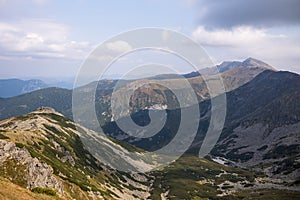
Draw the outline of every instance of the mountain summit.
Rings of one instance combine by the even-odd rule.
[[[275,71],[275,69],[271,66],[264,62],[254,58],[253,58],[250,57],[245,60],[241,62],[239,61],[227,61],[223,62],[219,65],[217,65],[219,72],[224,72],[234,68],[241,67],[251,67],[260,68],[266,70],[271,70]]]

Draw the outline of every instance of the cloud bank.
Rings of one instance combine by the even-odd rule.
[[[216,0],[212,1],[208,0],[200,0],[193,3],[197,10],[197,17],[196,22],[197,26],[192,32],[192,37],[198,42],[203,45],[208,52],[214,59],[216,63],[226,60],[244,59],[248,57],[254,57],[265,61],[277,68],[282,69],[287,69],[299,73],[300,53],[300,38],[299,34],[300,28],[300,11],[299,13],[300,4],[300,0],[246,0]]]
[[[81,59],[94,47],[88,42],[84,42],[74,41],[68,38],[69,28],[65,25],[45,20],[24,20],[11,23],[0,22],[0,48],[2,56],[11,57],[24,57],[29,56],[33,58],[43,58],[45,57]]]
[[[207,27],[220,28],[230,28],[238,26],[243,26],[270,27],[279,26],[300,25],[300,14],[299,10],[300,6],[300,0],[225,0],[201,0],[197,3],[198,9],[198,23]]]

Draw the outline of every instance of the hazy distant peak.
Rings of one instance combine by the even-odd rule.
[[[245,60],[241,62],[239,61],[225,61],[223,62],[219,65],[217,65],[218,68],[221,73],[232,69],[238,67],[257,67],[271,70],[276,71],[275,69],[266,63],[254,58],[250,57]]]
[[[245,66],[255,66],[264,68],[272,70],[276,70],[275,69],[266,63],[257,59],[250,57],[248,58],[242,62],[242,65]]]
[[[22,94],[23,94],[37,90],[48,87],[47,86],[47,84],[40,80],[34,79],[29,80],[11,79],[4,79],[0,80],[0,96],[4,98],[16,96]]]

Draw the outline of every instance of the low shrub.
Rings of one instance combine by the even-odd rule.
[[[31,191],[35,193],[45,194],[47,195],[54,196],[56,195],[56,191],[55,191],[51,189],[47,188],[35,187],[37,188],[33,188]]]

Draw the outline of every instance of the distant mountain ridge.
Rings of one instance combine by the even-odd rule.
[[[221,73],[235,69],[240,69],[244,70],[248,68],[264,70],[267,70],[276,71],[276,69],[264,62],[254,58],[249,57],[243,61],[225,61],[218,65],[217,64],[215,68],[205,68],[200,70],[199,73],[202,74],[210,74]]]
[[[10,98],[2,99],[0,97],[0,119],[3,119],[17,115],[24,114],[32,111],[41,106],[49,106],[54,108],[69,118],[72,118],[72,90],[51,87],[39,90],[33,92]],[[90,92],[96,84],[97,88],[96,97],[96,109],[99,116],[100,123],[103,124],[109,122],[113,119],[110,108],[111,95],[116,84],[117,83],[123,85],[118,91],[122,91],[123,87],[132,87],[137,83],[141,81],[147,81],[145,78],[140,80],[119,80],[101,80],[98,82],[94,82],[76,89],[81,90],[83,95]],[[147,89],[144,87],[137,88],[134,94],[131,105],[132,112],[134,112],[152,107],[164,107],[167,102],[167,99],[173,99],[172,93],[164,87],[158,84],[152,84],[152,86]],[[230,69],[220,74],[223,80],[226,91],[230,91],[248,82],[266,69],[257,66],[243,67],[243,66]],[[190,75],[186,75],[189,82],[193,88],[199,100],[202,101],[210,97],[205,82],[201,76],[197,76],[197,72]],[[179,89],[183,89],[179,79],[168,79],[173,85]],[[169,104],[169,109],[174,109],[170,106],[176,107],[176,104],[173,105]],[[214,80],[214,75],[212,75],[208,80]],[[87,102],[82,105],[83,107],[91,102]],[[156,80],[159,81],[166,81],[166,79]],[[115,118],[122,116],[114,116]],[[89,115],[89,113],[82,113],[85,114]],[[87,117],[83,116],[84,120]]]
[[[0,97],[5,98],[11,97],[30,92],[48,87],[48,85],[44,82],[40,80],[34,79],[29,80],[11,79],[0,79]]]
[[[62,112],[71,119],[72,117],[71,110],[72,90],[65,89],[52,87],[53,88],[46,88],[28,93],[24,94],[14,97],[8,98],[4,98],[0,99],[0,103],[1,107],[0,112],[0,116],[3,116],[2,120],[3,119],[31,112],[42,106],[46,106],[55,108],[56,110]]]
[[[250,57],[242,61],[225,61],[220,64],[215,66],[216,67],[210,67],[202,69],[188,73],[180,75],[176,74],[162,74],[147,78],[150,79],[166,79],[187,78],[191,78],[203,75],[219,73],[222,73],[228,71],[232,69],[241,67],[245,68],[249,68],[249,67],[262,69],[276,71],[273,67],[266,63],[257,59]]]
[[[260,70],[260,72],[267,69],[274,70],[274,68],[263,62],[253,58],[249,58],[241,62],[237,61],[230,61],[232,62],[226,61],[219,65],[216,65],[216,68],[206,68],[199,71],[196,71],[185,74],[180,75],[176,74],[164,74],[143,78],[145,79],[162,80],[166,79],[170,79],[187,78],[185,79],[195,78],[201,76],[201,74],[212,73],[221,73],[232,70],[232,69],[241,67],[246,68],[256,68],[256,70]],[[24,80],[18,79],[0,79],[0,98],[7,98],[16,96],[38,90],[50,87],[60,87],[70,89],[72,88],[72,84],[63,82],[53,82],[49,84],[41,80],[37,79]],[[98,83],[100,87],[104,87],[102,86],[113,88],[118,80],[100,80]],[[132,82],[136,80],[124,80],[124,83],[128,82]],[[218,69],[218,72],[212,72],[211,69]],[[241,68],[240,70],[246,70]],[[93,82],[89,84],[94,84]]]
[[[241,62],[239,61],[226,61],[217,66],[220,72],[224,72],[233,68],[240,67],[240,66],[247,67],[251,66],[254,67],[264,68],[266,69],[275,71],[275,69],[266,63],[254,58],[251,58],[251,57]]]

